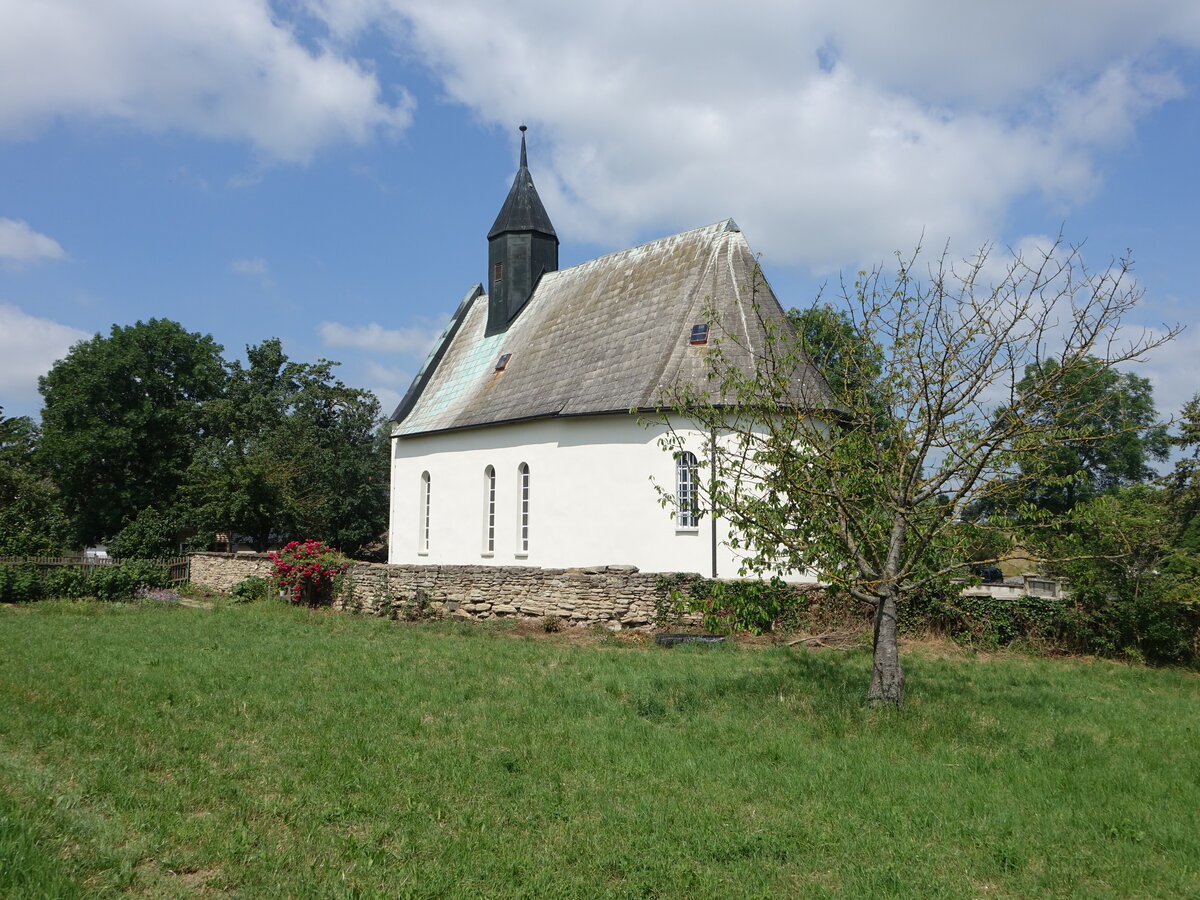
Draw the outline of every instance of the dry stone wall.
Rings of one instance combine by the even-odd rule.
[[[669,591],[664,582],[676,584],[702,576],[673,573],[666,577],[624,565],[555,569],[548,568],[433,565],[393,565],[358,562],[351,564],[334,605],[339,610],[389,617],[412,618],[433,615],[480,621],[509,617],[554,617],[568,624],[582,626],[602,625],[613,630],[653,628],[658,611],[667,605]],[[248,575],[269,576],[271,562],[266,553],[193,553],[191,566],[192,582],[227,592]],[[795,585],[795,592],[807,598],[809,626],[824,627],[831,613],[821,601],[825,593],[815,585]],[[671,626],[699,625],[699,615],[674,616]],[[830,621],[845,619],[845,611],[839,606]]]
[[[665,597],[655,573],[640,573],[636,567],[615,565],[572,569],[546,569],[527,567],[443,566],[390,565],[358,562],[351,565],[335,608],[382,616],[404,615],[422,610],[461,619],[485,620],[506,617],[557,617],[573,625],[602,625],[612,628],[648,628],[655,622],[656,602]],[[228,591],[247,576],[268,576],[271,562],[266,554],[244,553],[197,553],[192,555],[191,581],[216,590]]]
[[[268,555],[250,552],[236,553],[191,553],[190,578],[192,583],[227,592],[246,578],[252,576],[266,577],[271,573],[271,562]]]
[[[527,567],[445,566],[407,566],[358,563],[351,567],[347,586],[337,603],[341,608],[378,615],[407,615],[426,608],[449,617],[484,620],[506,617],[555,617],[576,625],[602,625],[614,629],[651,627],[654,623],[657,602],[665,596],[654,573],[641,573],[633,566],[606,566],[572,569],[546,569]]]

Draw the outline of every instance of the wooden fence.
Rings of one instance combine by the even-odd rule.
[[[41,568],[70,567],[88,570],[108,566],[119,566],[124,562],[145,562],[165,567],[169,569],[169,577],[172,583],[187,583],[190,577],[190,559],[186,557],[165,558],[144,560],[124,560],[108,557],[89,557],[77,556],[55,557],[28,557],[0,556],[0,564],[37,566]]]

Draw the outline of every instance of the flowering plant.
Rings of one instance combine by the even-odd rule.
[[[135,593],[135,597],[140,600],[174,604],[178,604],[181,598],[181,596],[178,591],[167,588],[156,588],[143,585],[138,587]]]
[[[297,604],[304,602],[314,606],[329,599],[336,579],[346,571],[351,562],[345,555],[315,539],[308,539],[304,541],[292,541],[278,551],[273,551],[268,554],[272,562],[272,577],[287,593],[292,603]]]

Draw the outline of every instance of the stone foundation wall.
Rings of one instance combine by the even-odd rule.
[[[375,615],[405,615],[422,608],[450,617],[479,620],[507,617],[557,617],[573,625],[601,624],[614,629],[651,627],[655,620],[656,601],[665,596],[654,573],[641,573],[633,566],[606,566],[564,570],[526,567],[450,566],[409,566],[356,562],[351,565],[335,608]],[[268,576],[272,565],[266,554],[244,553],[196,553],[191,555],[191,581],[216,590],[227,591],[250,575]]]
[[[192,583],[216,590],[227,592],[247,577],[253,576],[268,577],[271,571],[271,561],[266,554],[247,552],[236,553],[191,553],[190,579]]]
[[[602,625],[614,629],[651,627],[655,621],[656,603],[664,596],[655,573],[641,573],[633,566],[606,566],[576,569],[547,569],[524,567],[446,566],[410,566],[357,563],[350,568],[347,588],[336,603],[339,608],[379,615],[403,615],[416,613],[420,605],[455,618],[482,620],[505,617],[557,617],[572,625]]]
[[[555,617],[567,624],[582,626],[602,625],[613,630],[653,628],[658,608],[668,600],[668,589],[661,587],[660,574],[640,572],[636,567],[619,565],[565,569],[441,565],[419,566],[355,562],[350,567],[334,607],[344,611],[403,618],[435,614],[469,620],[487,620],[508,617]],[[198,553],[192,555],[192,582],[225,592],[250,575],[268,576],[271,562],[266,554],[242,553]],[[824,592],[814,585],[797,585],[796,592],[816,600]],[[686,616],[672,625],[699,625],[700,616]],[[820,614],[820,604],[813,604],[814,614]]]

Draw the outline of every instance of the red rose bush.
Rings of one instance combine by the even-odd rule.
[[[349,567],[350,561],[344,554],[316,539],[308,539],[303,541],[292,541],[278,551],[273,551],[268,554],[272,562],[272,577],[294,604],[306,603],[312,607],[331,601],[336,581]]]

